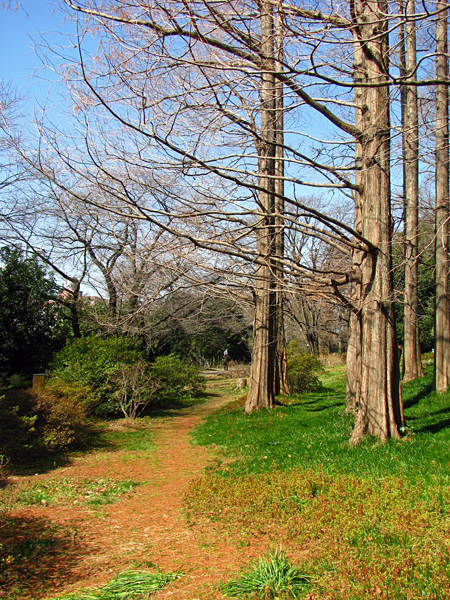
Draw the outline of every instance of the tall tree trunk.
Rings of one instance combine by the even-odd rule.
[[[419,133],[417,87],[413,85],[402,85],[402,134],[403,138],[405,227],[404,240],[405,264],[404,319],[404,351],[403,355],[404,369],[403,380],[408,381],[424,376],[420,353],[418,309],[418,220],[419,198]],[[405,6],[406,22],[406,61],[404,61],[405,53],[401,52],[403,75],[416,82],[416,36],[415,13],[415,0],[406,0]]]
[[[355,98],[359,113],[357,117],[362,134],[356,141],[356,156],[358,163],[360,190],[357,194],[356,205],[361,217],[361,233],[369,243],[361,258],[361,293],[358,309],[361,331],[361,353],[359,379],[359,402],[357,407],[355,427],[350,442],[357,443],[365,433],[373,435],[382,440],[392,437],[399,437],[399,430],[402,424],[399,374],[395,333],[391,255],[390,137],[388,70],[387,7],[383,0],[368,1],[356,0],[352,5],[357,50],[356,55],[357,62],[355,78],[371,87],[357,88]]]
[[[258,263],[256,273],[255,296],[255,312],[252,361],[248,395],[244,410],[248,413],[259,408],[273,408],[275,396],[275,357],[276,341],[274,336],[276,319],[276,281],[272,257],[275,251],[274,200],[276,131],[274,38],[273,4],[268,0],[263,0],[260,5],[261,17],[261,47],[262,61],[261,84],[261,138],[258,144],[259,167],[259,181],[261,189],[259,193],[259,216],[256,228]]]
[[[448,248],[449,228],[449,154],[448,143],[449,139],[448,122],[448,83],[436,84],[436,219],[435,282],[436,286],[435,295],[435,360],[434,379],[435,391],[440,392],[444,391],[450,386],[450,330],[449,269],[450,265]],[[436,30],[436,75],[438,79],[448,80],[447,37],[447,0],[437,1],[436,8],[438,12]]]
[[[360,312],[352,311],[350,315],[349,328],[349,336],[347,348],[347,366],[346,389],[346,412],[355,411],[360,404],[361,364],[361,321]],[[358,304],[361,296],[361,287],[359,282],[353,282],[352,300],[353,304]],[[357,267],[360,253],[355,251],[353,259],[353,268]]]
[[[282,260],[284,256],[284,151],[284,87],[282,82],[277,79],[275,83],[275,138],[276,142],[275,155],[275,214],[275,255],[276,259]],[[275,336],[276,340],[275,361],[275,394],[289,395],[290,391],[287,379],[287,359],[284,320],[283,266],[279,262],[274,265],[277,277],[275,299]],[[275,19],[275,52],[276,58],[275,65],[278,72],[283,70],[284,47],[283,42],[283,21],[279,3]]]
[[[361,282],[355,281],[352,285],[352,301],[354,308],[350,316],[349,327],[349,336],[347,352],[346,404],[346,411],[357,410],[360,405],[361,379],[361,337],[362,333],[361,314],[359,307],[362,295]],[[365,83],[365,63],[362,42],[361,44],[359,30],[355,29],[354,38],[354,80],[355,88],[354,92],[356,109],[355,114],[355,124],[361,132],[365,125],[363,118],[364,112],[362,108],[365,103],[365,89],[358,84]],[[362,153],[363,147],[361,143],[355,143],[355,161],[356,167],[355,182],[358,186],[363,187],[362,170]],[[361,194],[355,194],[354,227],[357,232],[362,235],[361,202]],[[352,257],[352,267],[354,272],[361,269],[364,252],[354,249]],[[357,14],[352,14],[355,22]],[[353,12],[355,8],[352,4]]]

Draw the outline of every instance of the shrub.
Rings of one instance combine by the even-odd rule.
[[[4,460],[11,460],[11,462],[19,462],[25,459],[29,456],[41,450],[41,446],[35,426],[38,415],[29,410],[24,411],[17,405],[10,405],[4,395],[0,397],[0,453],[4,458]]]
[[[42,457],[49,453],[64,451],[83,442],[86,425],[86,410],[81,400],[86,392],[86,388],[72,384],[64,384],[60,382],[50,381],[44,390],[37,392],[33,390],[5,390],[5,395],[0,398],[0,455],[14,463],[28,462],[33,459]]]
[[[87,409],[84,401],[89,396],[90,388],[79,384],[64,382],[56,379],[48,382],[44,390],[39,391],[36,395],[36,409],[38,414],[43,422],[39,433],[41,441],[47,450],[64,450],[83,441],[86,424],[86,417]]]
[[[182,359],[174,354],[171,354],[166,356],[158,357],[152,365],[151,370],[152,377],[159,382],[159,388],[156,394],[156,398],[160,403],[188,396],[195,396],[205,389],[205,380],[200,374],[200,369],[192,365],[186,360]]]
[[[134,341],[123,338],[111,338],[105,339],[92,337],[77,339],[56,354],[50,366],[51,376],[63,382],[90,387],[90,392],[83,401],[89,412],[101,415],[117,412],[117,405],[114,399],[114,395],[117,390],[117,377],[122,369],[138,362],[142,357],[142,353]]]
[[[296,393],[316,391],[322,388],[319,378],[319,374],[325,369],[316,356],[309,354],[299,347],[299,342],[291,342],[288,347],[287,354],[287,360],[288,364],[287,373],[289,386],[292,393]]]
[[[117,389],[114,395],[117,406],[122,412],[126,418],[135,419],[154,399],[158,389],[160,387],[160,383],[152,377],[151,369],[147,363],[141,359],[136,363],[132,365],[122,365],[114,379]]]

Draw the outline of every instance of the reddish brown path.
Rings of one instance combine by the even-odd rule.
[[[183,498],[190,483],[214,457],[214,451],[191,445],[189,433],[201,418],[224,405],[231,398],[217,395],[211,397],[206,403],[185,410],[181,415],[158,421],[153,433],[156,450],[143,456],[138,453],[114,452],[99,452],[75,459],[71,465],[57,470],[50,475],[40,475],[33,479],[58,478],[98,478],[129,479],[142,482],[131,494],[97,512],[81,506],[58,507],[44,506],[14,512],[17,517],[27,520],[42,518],[73,532],[72,558],[56,575],[34,589],[35,598],[44,598],[89,587],[101,586],[121,571],[132,568],[143,570],[145,561],[153,563],[163,571],[181,570],[185,576],[153,596],[155,600],[165,598],[209,600],[223,598],[217,587],[217,582],[226,580],[246,562],[248,550],[221,540],[211,525],[187,525],[182,513]],[[55,555],[55,561],[64,559]]]

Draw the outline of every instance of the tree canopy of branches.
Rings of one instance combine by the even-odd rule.
[[[418,119],[416,89],[421,86],[436,86],[437,202],[437,288],[436,349],[436,388],[445,387],[449,362],[448,319],[448,170],[448,136],[445,93],[448,87],[446,37],[447,3],[425,4],[417,14],[413,2],[388,4],[387,0],[352,0],[337,7],[330,3],[271,0],[216,1],[110,0],[64,0],[68,17],[76,21],[77,33],[62,74],[74,108],[71,138],[43,126],[38,130],[39,152],[21,154],[54,194],[92,213],[112,215],[121,223],[145,223],[161,233],[160,255],[193,286],[214,286],[217,293],[254,301],[254,315],[252,369],[246,411],[272,406],[276,392],[286,389],[283,299],[285,292],[338,301],[351,313],[347,388],[349,403],[357,412],[352,441],[357,442],[365,432],[383,439],[399,436],[403,423],[395,322],[392,250],[394,216],[392,187],[402,161],[409,167],[405,172],[407,289],[417,284],[417,168]],[[406,290],[408,356],[418,352],[415,300]],[[400,121],[397,91],[403,91],[404,144],[396,149],[393,121]],[[422,35],[432,27],[437,46],[415,49],[415,35]],[[305,199],[311,187],[327,195],[327,210]],[[313,258],[318,241],[329,249],[330,259],[319,264]],[[340,209],[349,200],[354,204],[351,218]]]

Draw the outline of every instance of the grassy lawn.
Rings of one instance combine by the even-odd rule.
[[[194,431],[194,442],[203,445],[215,445],[223,449],[224,461],[193,483],[186,500],[186,514],[190,520],[206,519],[215,521],[239,545],[256,535],[266,537],[268,546],[281,545],[312,580],[312,597],[353,599],[366,598],[450,598],[450,483],[450,393],[439,395],[431,393],[432,369],[428,366],[425,378],[403,385],[407,434],[400,440],[383,444],[372,438],[367,438],[356,448],[347,444],[352,428],[352,416],[345,414],[345,368],[339,366],[328,370],[322,379],[324,388],[320,393],[305,394],[271,411],[261,411],[248,416],[244,414],[238,401],[219,414],[213,415]]]

